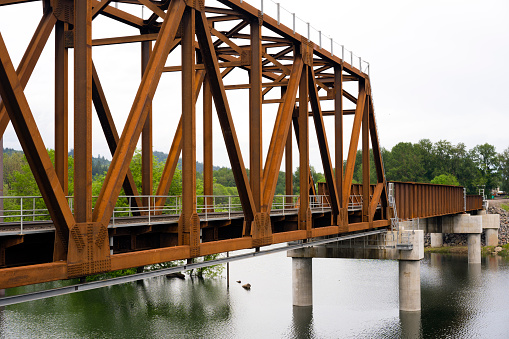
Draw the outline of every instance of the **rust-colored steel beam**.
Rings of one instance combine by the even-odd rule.
[[[312,108],[315,128],[323,166],[325,176],[330,198],[330,205],[332,209],[335,220],[339,214],[340,207],[336,185],[328,145],[323,118],[321,111],[320,102],[318,98],[318,91],[315,78],[315,75],[312,67],[308,67],[309,94],[310,102]]]
[[[92,9],[88,1],[76,1],[75,6],[74,35],[74,165],[74,214],[77,223],[92,222],[92,102],[92,32],[91,25]]]
[[[105,137],[109,148],[112,155],[114,155],[116,150],[119,139],[118,133],[108,104],[98,75],[93,63],[92,65],[92,100]],[[136,196],[132,202],[135,207],[142,207],[142,201],[138,196],[139,194],[134,179],[130,170],[130,168],[123,183],[123,188],[126,195]]]
[[[16,71],[19,77],[19,80],[22,87],[24,89],[37,63],[45,45],[57,20],[50,10],[44,12],[43,16],[30,42]],[[9,116],[6,111],[3,102],[0,102],[0,136],[3,136],[9,122]]]
[[[239,195],[244,213],[245,220],[249,222],[253,220],[256,208],[251,190],[247,179],[247,175],[241,153],[232,118],[217,59],[208,28],[205,13],[201,12],[201,16],[197,16],[196,25],[196,32],[203,60],[211,87],[213,97],[226,146]]]
[[[209,82],[206,77],[203,86],[203,156],[204,162],[203,173],[204,195],[209,196],[213,195],[213,135],[212,112],[212,95]],[[206,198],[205,203],[208,207],[213,205],[213,198],[209,198]],[[208,209],[208,212],[214,212],[214,209]]]
[[[362,219],[365,222],[369,221],[371,217],[370,212],[370,194],[369,190],[370,186],[370,157],[369,134],[369,105],[370,104],[366,103],[362,119],[362,157],[363,197]],[[370,100],[369,96],[367,96],[366,101]]]
[[[157,197],[155,203],[156,208],[164,206],[166,200],[163,196],[167,195],[170,189],[173,177],[178,164],[179,157],[182,150],[182,116],[181,116],[178,123],[165,165],[156,193]],[[197,100],[201,85],[204,81],[205,77],[205,72],[202,70],[197,70],[195,77],[195,87],[194,91],[195,95],[195,101]]]
[[[343,152],[343,117],[344,113],[343,106],[343,73],[342,64],[334,65],[334,107],[335,147],[335,171],[336,187],[338,194],[338,202],[340,210],[340,219],[337,224],[344,228],[348,222],[347,217],[347,207],[348,201],[343,201],[343,175],[344,171]],[[323,110],[321,115],[324,115]]]
[[[301,56],[297,54],[293,67],[284,101],[280,106],[276,119],[274,129],[269,147],[263,175],[263,183],[264,189],[262,203],[262,211],[270,211],[275,190],[285,144],[280,140],[286,140],[291,123],[292,116],[296,100],[296,96],[299,85],[298,86],[303,70],[303,61]]]
[[[364,83],[362,83],[359,93],[359,98],[356,109],[349,148],[345,173],[343,185],[343,198],[344,204],[348,204],[353,177],[356,156],[362,120],[365,108],[366,94],[364,86]]]
[[[153,185],[153,173],[152,128],[152,104],[149,102],[146,107],[147,115],[142,131],[141,152],[142,191],[142,195],[147,196],[152,195],[153,191],[152,183]],[[142,71],[141,73],[142,77],[147,67],[152,47],[152,41],[145,41],[141,43],[141,67]],[[144,206],[148,207],[150,204],[148,196],[142,199]]]
[[[182,51],[181,55],[182,69],[182,133],[183,137],[182,158],[182,210],[179,221],[178,240],[179,245],[189,245],[191,248],[191,257],[199,256],[199,245],[200,241],[199,222],[198,216],[196,212],[196,124],[195,91],[195,49],[194,45],[195,37],[195,9],[187,7],[183,15],[182,22]]]
[[[301,71],[301,76],[299,80],[299,98],[298,119],[293,123],[298,141],[299,153],[299,172],[300,194],[300,207],[299,205],[298,229],[306,231],[307,236],[309,236],[311,231],[312,225],[311,213],[309,203],[310,187],[311,177],[309,161],[309,129],[308,124],[309,120],[308,113],[308,104],[309,88],[308,73],[305,69]],[[302,65],[301,68],[306,68],[307,66]]]
[[[94,210],[93,220],[99,222],[104,225],[108,224],[124,178],[126,174],[131,160],[146,117],[146,102],[152,99],[157,86],[173,40],[177,32],[185,7],[183,0],[171,1],[171,3],[161,29],[139,88],[116,151],[106,177],[104,186],[102,188]]]
[[[250,184],[256,209],[259,211],[261,207],[263,191],[262,184],[263,179],[262,140],[262,59],[261,36],[261,24],[258,18],[250,22],[251,36],[251,67],[249,71],[250,86],[249,91],[249,107],[250,163]]]
[[[65,45],[65,34],[68,24],[58,20],[55,26],[55,170],[65,195],[68,195],[68,54]]]
[[[74,219],[59,181],[44,144],[25,96],[18,76],[13,66],[1,34],[0,35],[0,93],[7,111],[31,169],[50,214],[54,224],[59,239],[63,244],[66,249],[69,235],[69,230],[75,223]]]

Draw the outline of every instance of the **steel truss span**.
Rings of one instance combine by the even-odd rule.
[[[369,76],[355,67],[245,2],[237,0],[160,0],[84,1],[48,0],[43,3],[40,22],[19,65],[15,68],[0,32],[0,134],[11,122],[31,168],[56,232],[43,235],[24,234],[0,238],[0,288],[4,288],[84,276],[97,273],[274,244],[365,230],[388,227],[391,216],[374,112]],[[205,202],[213,199],[212,152],[213,110],[217,115],[224,143],[235,179],[241,218],[202,220],[204,208],[196,208],[196,133],[203,133]],[[124,126],[116,125],[103,87],[94,60],[94,50],[102,45],[137,44],[140,54],[123,57],[141,58],[142,77],[135,96],[124,99],[132,104]],[[172,140],[162,177],[156,188],[152,186],[152,127],[159,122],[152,113],[152,103],[161,79],[168,73],[180,74],[181,80],[174,90],[181,92],[182,109]],[[52,31],[55,31],[54,76],[46,85],[54,87],[55,164],[51,161],[24,91]],[[177,223],[109,228],[122,188],[140,217],[159,213],[163,209],[180,155],[182,159],[182,194]],[[92,197],[92,121],[95,110],[112,156],[112,161],[98,197]],[[248,95],[245,106],[249,113],[249,154],[242,153],[233,116],[246,113],[233,110],[226,92],[247,89]],[[103,16],[140,31],[137,35],[92,39],[93,19]],[[310,170],[309,146],[311,137],[317,139],[326,182],[321,192],[316,193]],[[69,146],[68,97],[73,94],[74,192],[72,207],[68,199],[67,154]],[[271,215],[277,201],[276,186],[282,164],[286,170],[286,194],[295,214]],[[265,159],[262,146],[262,114],[271,104],[277,107],[274,126],[263,134],[272,134]],[[140,193],[128,168],[140,138],[142,151],[142,187]],[[292,152],[299,152],[300,195],[292,201]],[[362,148],[363,184],[352,185],[357,148]],[[312,211],[313,196],[327,195],[327,209],[319,213]],[[196,130],[196,102],[200,96],[203,101],[203,132]],[[144,19],[123,9],[142,4],[150,16]],[[343,117],[351,114],[353,129],[344,135]],[[0,0],[0,5],[16,6],[29,0]],[[376,184],[370,186],[370,160],[375,164]],[[169,56],[180,54],[179,65],[167,66]],[[234,72],[244,72],[249,80],[235,82]],[[325,122],[329,118],[335,134],[327,137]],[[361,197],[359,208],[349,208],[353,196]],[[297,141],[298,149],[292,151],[292,139]],[[74,94],[69,93],[69,81],[73,82]]]

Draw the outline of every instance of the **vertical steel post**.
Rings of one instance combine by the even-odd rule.
[[[142,200],[144,206],[149,206],[149,198],[153,191],[152,184],[153,167],[152,140],[152,106],[151,103],[146,106],[147,116],[142,131],[141,153],[142,159],[141,163],[142,181],[142,196],[146,196]],[[152,47],[152,41],[143,41],[141,44],[141,76],[143,77],[149,61]],[[148,211],[149,215],[150,211]]]
[[[194,229],[193,218],[196,213],[196,137],[195,102],[195,40],[195,9],[188,7],[185,10],[181,24],[183,28],[182,41],[182,104],[183,138],[182,161],[182,190],[183,202],[179,234],[179,244],[182,245],[198,246],[196,237],[199,237],[199,230]]]
[[[64,194],[68,196],[68,51],[65,45],[65,32],[68,28],[68,24],[58,20],[55,26],[55,171],[63,190]],[[65,246],[55,233],[54,252],[53,257],[54,261],[65,260],[66,252]]]
[[[365,104],[364,109],[362,121],[362,155],[363,185],[362,189],[363,197],[363,204],[362,208],[363,214],[363,221],[369,221],[370,207],[369,209],[370,203],[370,156],[369,133],[369,104]],[[368,101],[369,96],[366,96],[366,101]]]
[[[292,148],[292,122],[290,125],[286,142],[285,151],[285,193],[288,197],[285,198],[283,202],[283,210],[285,204],[291,205],[292,199],[291,195],[293,195],[293,172],[292,174],[293,168],[292,159],[293,155]],[[286,91],[286,87],[281,87],[281,95],[283,98]]]
[[[346,202],[343,201],[343,169],[344,165],[343,160],[343,89],[342,84],[343,80],[342,75],[342,62],[341,65],[336,65],[334,68],[334,98],[335,120],[335,173],[338,196],[340,211],[340,219],[337,223],[345,228],[344,222],[347,222],[341,216],[347,215],[346,206]]]
[[[249,179],[255,205],[257,211],[260,211],[263,193],[262,180],[263,173],[262,150],[262,57],[261,34],[261,23],[257,18],[250,23],[251,35],[251,68],[249,74],[250,81],[249,100],[249,115],[250,121],[249,125],[250,141],[250,168]]]
[[[309,149],[308,126],[309,115],[308,100],[309,93],[308,88],[308,76],[307,65],[304,64],[299,86],[299,115],[298,119],[299,123],[299,133],[298,140],[300,156],[299,166],[300,194],[300,199],[299,222],[298,229],[311,231],[311,226],[308,222],[307,217],[309,210]]]
[[[55,26],[55,170],[65,195],[68,195],[68,53],[65,44],[65,34],[68,24],[58,20]]]
[[[206,76],[203,83],[203,151],[204,167],[203,171],[204,189],[204,193],[205,197],[204,202],[206,206],[206,212],[213,212],[210,208],[213,204],[212,198],[213,192],[213,146],[212,123],[212,95],[208,78]]]
[[[77,223],[89,222],[92,221],[92,33],[91,29],[92,21],[92,9],[90,0],[75,0],[74,50],[74,166],[74,185],[75,207],[75,219]]]

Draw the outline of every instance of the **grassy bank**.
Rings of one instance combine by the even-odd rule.
[[[452,254],[468,254],[468,246],[447,246],[443,247],[436,248],[426,247],[423,251],[431,253]],[[484,256],[490,255],[494,255],[495,250],[495,246],[485,246],[481,248],[481,254]],[[502,250],[496,254],[505,257],[509,257],[509,244],[500,246]]]

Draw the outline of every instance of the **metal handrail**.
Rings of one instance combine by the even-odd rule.
[[[119,217],[132,217],[139,214],[142,223],[154,224],[154,215],[179,215],[182,211],[182,195],[146,195],[128,196],[118,196],[117,203],[113,210],[110,227],[118,227]],[[0,196],[0,200],[4,206],[16,206],[5,210],[0,215],[0,223],[19,224],[21,229],[19,234],[23,234],[27,222],[50,221],[50,214],[41,196]],[[225,218],[225,212],[230,219],[234,213],[243,212],[239,196],[223,195],[196,195],[196,209],[201,219],[205,221],[216,218]],[[273,197],[272,211],[285,215],[297,211],[300,206],[300,195],[277,195]],[[311,210],[324,212],[330,209],[330,203],[328,195],[309,195],[309,206]],[[357,210],[362,208],[362,196],[353,194],[350,198],[349,210]],[[74,196],[66,196],[69,206],[73,212]],[[156,200],[162,199],[166,202],[163,206],[156,205]],[[134,203],[135,199],[142,200],[142,205],[137,207]],[[5,202],[8,200],[20,200],[10,205]],[[98,199],[94,195],[93,200]],[[44,204],[42,208],[40,203]]]

